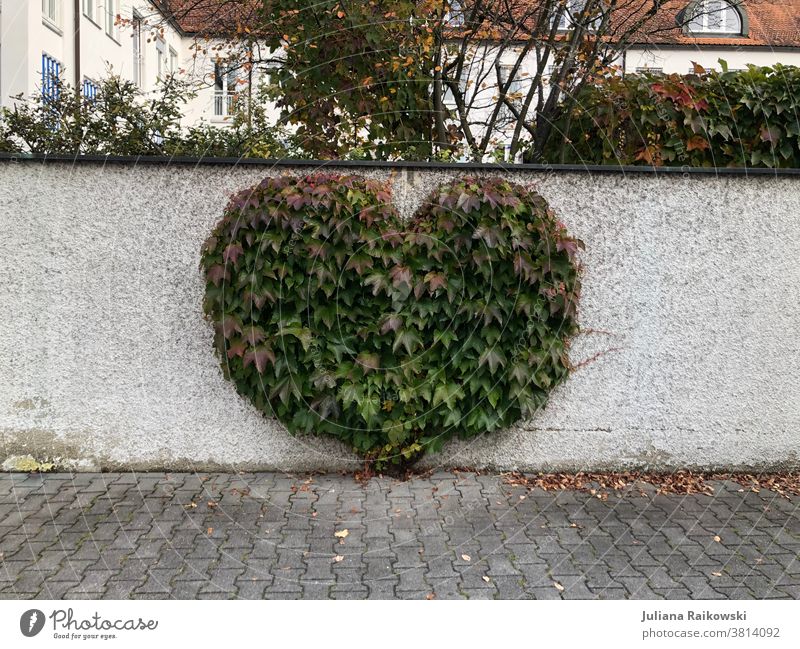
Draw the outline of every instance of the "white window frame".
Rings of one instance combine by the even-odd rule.
[[[135,10],[133,10],[131,23],[132,33],[132,62],[133,68],[132,72],[133,82],[140,88],[143,86],[144,52],[142,36],[143,28],[143,17]]]
[[[160,36],[156,36],[157,66],[157,79],[162,82],[168,75],[168,58],[166,42],[164,38]]]
[[[566,0],[566,7],[560,17],[557,31],[564,32],[573,29],[576,25],[575,17],[579,16],[585,7],[587,0]],[[587,29],[591,31],[597,29],[600,25],[603,19],[602,14],[592,20],[592,24],[589,25]],[[551,20],[551,24],[554,22],[556,13]]]
[[[82,12],[84,16],[94,23],[97,24],[96,18],[98,13],[98,9],[97,0],[82,0]]]
[[[214,62],[213,76],[214,80],[213,114],[215,119],[222,120],[227,119],[232,114],[233,102],[234,97],[238,92],[237,88],[238,84],[238,76],[236,67],[225,61],[222,60]],[[218,87],[217,81],[221,76],[222,80],[221,87]]]
[[[42,0],[42,17],[43,23],[56,29],[60,34],[62,13],[61,0]]]
[[[174,48],[170,47],[169,50],[169,71],[171,75],[175,75],[178,70],[178,53]]]
[[[520,94],[522,97],[515,99],[510,99],[511,103],[517,105],[521,106],[524,100],[526,92],[525,81],[521,76],[522,67],[520,67],[513,79],[506,94]],[[508,81],[508,76],[514,68],[514,64],[501,64],[501,82],[504,87]],[[504,120],[514,120],[513,114],[505,103],[501,108],[500,117]]]
[[[444,24],[450,27],[463,27],[465,23],[465,13],[460,1],[458,0],[451,0],[449,3],[449,7],[443,19]]]
[[[116,24],[116,17],[118,13],[119,0],[105,0],[105,22],[104,26],[105,32],[109,37],[116,41],[119,41],[119,30]]]
[[[60,91],[59,85],[63,70],[63,66],[60,60],[50,55],[46,52],[42,52],[41,89],[43,100],[46,104],[58,99]]]
[[[693,8],[694,14],[687,22],[688,33],[695,34],[733,35],[738,36],[742,34],[743,26],[743,18],[736,5],[728,0],[699,0]],[[732,16],[736,25],[728,28],[728,23]]]
[[[99,83],[92,78],[84,76],[81,91],[82,95],[85,100],[96,101],[98,95],[101,87]],[[92,90],[91,95],[87,94],[87,90]]]

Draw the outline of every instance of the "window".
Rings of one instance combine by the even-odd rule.
[[[737,8],[729,0],[700,0],[688,9],[689,13],[687,26],[690,33],[730,34],[742,35],[742,17]]]
[[[95,18],[96,4],[97,0],[82,0],[83,14],[91,20],[95,22]]]
[[[232,66],[223,62],[216,62],[214,68],[214,86],[215,90],[214,103],[214,116],[224,117],[231,114],[236,90],[236,85],[237,81],[235,68]]]
[[[523,80],[519,78],[519,70],[516,76],[513,77],[507,91],[507,97],[509,101],[517,107],[521,106],[523,102],[525,90]],[[503,86],[507,83],[514,67],[513,65],[501,65],[501,82]],[[514,120],[514,115],[508,106],[504,104],[501,109],[500,115],[503,120]]]
[[[60,90],[60,85],[59,80],[61,68],[61,63],[44,52],[42,55],[42,67],[41,72],[42,76],[41,91],[45,103],[50,103],[58,99]]]
[[[558,24],[558,31],[567,31],[578,25],[587,0],[565,0],[564,5],[556,5],[553,10],[555,14],[553,21],[557,15],[561,11]],[[603,18],[602,13],[592,19],[587,26],[588,29],[597,29],[600,25]]]
[[[117,28],[116,26],[117,10],[119,0],[105,0],[105,30],[107,35],[116,40],[117,40]]]
[[[458,0],[451,0],[448,5],[446,13],[443,20],[445,24],[451,27],[462,27],[465,23],[465,17],[463,8]]]
[[[134,10],[132,17],[132,33],[133,73],[133,80],[136,85],[141,87],[142,83],[143,52],[142,45],[142,17]]]
[[[61,0],[42,0],[42,12],[43,20],[53,26],[59,27],[60,23],[61,4]]]
[[[82,93],[85,99],[91,101],[95,101],[100,89],[98,84],[94,81],[88,78],[84,78],[82,86]]]
[[[169,48],[169,71],[172,76],[178,71],[178,54],[173,48]]]
[[[168,62],[165,42],[162,37],[157,37],[156,40],[157,64],[157,76],[158,80],[164,80],[168,75],[168,70],[167,66]]]

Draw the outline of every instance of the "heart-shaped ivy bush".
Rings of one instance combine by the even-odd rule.
[[[392,205],[387,185],[353,176],[272,177],[234,196],[203,250],[202,264],[207,280],[204,310],[216,326],[215,344],[226,375],[259,410],[277,417],[291,432],[319,432],[335,436],[369,457],[383,463],[412,461],[425,450],[436,450],[451,436],[471,437],[506,426],[544,406],[549,391],[569,375],[568,340],[576,331],[576,306],[580,291],[579,268],[574,256],[583,243],[569,236],[543,198],[534,192],[498,178],[464,178],[434,191],[411,220],[403,223]]]

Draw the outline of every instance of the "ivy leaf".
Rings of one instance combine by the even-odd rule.
[[[218,264],[212,266],[206,271],[206,278],[216,286],[218,286],[223,279],[227,281],[230,279],[230,274],[226,267]]]
[[[223,259],[226,263],[231,262],[235,265],[237,262],[239,257],[243,252],[243,248],[241,244],[235,242],[229,244],[225,249],[223,253]]]
[[[423,344],[418,334],[412,330],[405,329],[403,330],[398,330],[392,349],[395,353],[402,345],[408,355],[410,355]]]
[[[443,273],[437,272],[431,272],[425,275],[424,280],[428,285],[431,293],[434,293],[438,289],[447,287],[447,278]]]
[[[494,347],[485,350],[480,356],[479,361],[479,368],[488,363],[492,375],[494,375],[499,367],[505,365],[506,361],[505,357],[501,351],[496,347]]]
[[[363,367],[365,373],[379,369],[380,365],[380,358],[378,354],[363,352],[356,357],[356,362]]]
[[[480,209],[480,198],[476,195],[465,192],[462,192],[459,196],[455,207],[462,210],[466,213]]]
[[[401,327],[403,323],[402,318],[396,315],[392,315],[387,318],[382,325],[380,330],[383,335],[391,331],[397,331]]]
[[[265,371],[268,360],[274,366],[276,359],[272,349],[269,345],[262,345],[258,347],[250,349],[246,352],[243,358],[243,366],[247,367],[254,362],[257,370],[261,375]]]
[[[411,272],[409,267],[398,264],[389,271],[389,274],[392,279],[392,283],[395,288],[397,288],[404,283],[411,289]]]

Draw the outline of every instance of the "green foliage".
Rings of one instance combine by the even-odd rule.
[[[425,159],[430,155],[431,113],[430,81],[431,59],[434,43],[432,32],[421,24],[417,13],[433,3],[428,0],[392,0],[388,2],[365,2],[358,0],[320,0],[311,4],[301,0],[264,0],[264,21],[268,26],[268,43],[272,51],[281,51],[281,65],[270,72],[273,79],[273,97],[287,123],[295,126],[305,149],[317,158],[368,157],[383,159],[398,155],[414,159]]]
[[[145,98],[135,84],[114,75],[104,80],[95,100],[83,97],[67,84],[58,81],[56,97],[45,100],[40,93],[29,98],[17,97],[14,109],[3,109],[2,121],[15,150],[37,153],[108,153],[118,155],[152,155],[163,154],[170,143],[179,138],[181,106],[191,94],[186,84],[171,79],[160,85],[152,95]]]
[[[701,167],[800,167],[800,127],[797,116],[800,109],[800,68],[780,65],[769,67],[748,66],[745,71],[727,71],[727,66],[723,63],[723,72],[707,71],[697,65],[695,75],[634,74],[623,77],[615,74],[604,77],[586,88],[576,99],[574,107],[556,125],[556,131],[564,136],[551,138],[544,158],[551,163],[644,164]]]
[[[352,176],[271,177],[234,197],[203,249],[201,264],[207,280],[204,311],[215,324],[215,345],[227,375],[260,411],[277,416],[292,432],[321,432],[335,436],[379,463],[405,463],[456,435],[470,437],[501,428],[542,407],[551,389],[568,376],[567,342],[576,331],[576,306],[580,291],[579,271],[575,255],[582,242],[572,239],[539,194],[503,180],[468,178],[437,188],[409,222],[402,223],[390,202],[390,190],[386,185]]]
[[[169,154],[204,157],[285,158],[301,158],[308,157],[306,152],[300,146],[298,136],[274,124],[270,118],[267,110],[270,87],[263,83],[256,88],[253,98],[237,97],[234,103],[230,121],[225,129],[208,123],[189,127],[182,135],[171,142],[169,148]]]
[[[180,123],[184,105],[195,95],[188,84],[170,76],[159,84],[154,92],[145,94],[133,82],[111,76],[103,80],[96,98],[90,99],[82,96],[66,83],[58,82],[55,97],[47,100],[39,93],[29,98],[17,97],[13,109],[3,108],[0,114],[0,151],[51,154],[174,155],[236,157],[303,157],[289,133],[270,124],[265,109],[265,89],[259,89],[255,102],[238,101],[229,127],[223,128],[206,124],[183,129]]]

